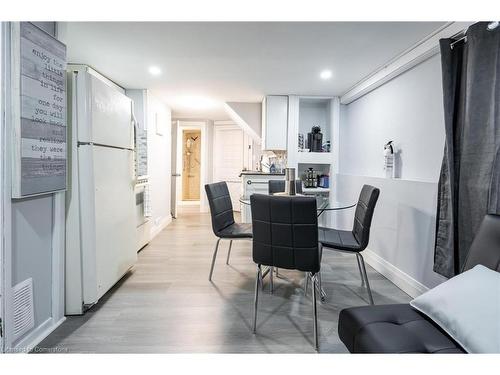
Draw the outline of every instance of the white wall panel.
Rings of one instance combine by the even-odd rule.
[[[170,108],[148,91],[147,95],[148,137],[148,171],[150,184],[152,215],[152,226],[151,233],[153,237],[155,235],[171,222],[171,155],[172,139],[171,128],[172,124]],[[157,125],[163,129],[160,136],[156,130]]]
[[[397,268],[394,282],[409,294],[415,296],[441,283],[445,279],[432,271],[433,263],[437,194],[437,184],[433,183],[410,181],[372,177],[345,175],[336,175],[335,199],[340,202],[357,202],[360,190],[365,183],[378,187],[381,192],[373,218],[368,249],[384,261]],[[338,212],[336,224],[340,229],[352,230],[354,210],[346,210]],[[377,269],[390,278],[391,267],[386,265],[384,269]],[[377,268],[372,258],[367,257],[367,261],[373,266]]]
[[[371,184],[380,188],[381,193],[374,216],[367,260],[371,264],[410,294],[416,295],[442,282],[443,278],[433,272],[433,262],[436,212],[437,187],[444,147],[444,124],[440,59],[440,55],[436,55],[350,104],[342,107],[340,127],[340,173],[335,180],[334,193],[338,201],[356,201],[363,184]],[[402,153],[398,159],[401,179],[385,179],[383,145],[391,139]],[[345,228],[352,228],[352,212],[340,212],[337,223]]]
[[[35,327],[29,332],[18,340],[13,343],[9,323],[6,322],[6,337],[5,345],[7,349],[19,346],[28,349],[41,340],[59,325],[63,319],[60,301],[63,284],[61,267],[64,249],[61,245],[60,234],[64,224],[64,209],[60,206],[61,196],[49,194],[33,198],[9,200],[8,210],[5,214],[5,220],[9,222],[5,229],[10,229],[9,233],[5,233],[6,240],[11,245],[12,257],[9,271],[10,279],[5,287],[10,289],[14,285],[27,278],[33,277],[35,322]],[[35,24],[50,34],[55,36],[56,22],[35,22]],[[3,171],[6,175],[11,173],[10,167],[11,161],[9,150],[5,150],[6,154],[1,155],[7,168]],[[10,71],[11,67],[8,62],[4,68],[6,73]],[[6,124],[6,135],[10,132],[9,124]],[[6,300],[6,310],[11,307],[10,302]],[[9,38],[6,39],[6,49],[9,45]],[[6,297],[10,298],[10,293],[6,293]],[[11,113],[6,113],[7,119]],[[7,314],[6,319],[11,315]]]
[[[340,136],[340,174],[346,174],[383,177],[383,146],[388,140],[393,140],[396,147],[401,150],[400,158],[401,178],[420,181],[436,182],[439,176],[444,146],[444,120],[442,94],[440,55],[436,55],[347,106],[342,106]]]

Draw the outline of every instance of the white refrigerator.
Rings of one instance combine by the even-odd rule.
[[[127,97],[122,89],[87,66],[77,65],[68,65],[68,92],[69,116],[71,123],[69,130],[70,143],[69,154],[70,177],[67,198],[66,241],[66,315],[84,314],[85,310],[97,303],[102,296],[127,273],[137,260],[136,243],[136,233],[134,151],[134,125],[131,99]]]

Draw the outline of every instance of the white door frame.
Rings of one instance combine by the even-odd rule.
[[[3,326],[2,351],[6,351],[11,348],[12,344],[11,342],[12,330],[9,323],[13,321],[11,304],[12,299],[12,241],[11,218],[12,214],[11,201],[11,145],[8,141],[10,133],[10,122],[11,111],[8,110],[10,106],[10,55],[11,22],[2,22],[1,27],[2,60],[1,79],[2,85],[1,89],[2,93],[1,144],[1,195],[2,217],[1,215],[2,239],[1,243],[2,251],[2,275],[1,279],[2,295],[2,322]]]
[[[177,168],[177,129],[179,121],[174,119],[171,123],[171,144],[172,148],[171,157],[171,214],[173,219],[177,218],[177,193],[178,195],[177,187],[179,178]]]
[[[208,208],[206,206],[206,201],[204,198],[204,186],[207,182],[207,140],[206,121],[185,121],[179,120],[177,123],[177,138],[176,143],[177,147],[176,156],[176,173],[180,173],[182,175],[176,179],[176,206],[193,204],[200,205],[200,212],[206,212]],[[201,130],[201,152],[200,175],[200,200],[193,203],[191,202],[182,201],[182,183],[183,157],[182,153],[183,147],[182,142],[184,130]]]
[[[6,186],[5,185],[4,170],[5,158],[5,142],[4,99],[4,75],[3,66],[4,50],[3,52],[4,45],[3,41],[4,37],[4,23],[0,21],[0,80],[1,84],[0,91],[0,148],[1,152],[0,157],[0,229],[1,230],[0,237],[0,322],[0,353],[4,352],[4,333],[5,313],[4,304],[5,288],[4,271],[5,265],[4,260],[5,258],[4,253],[5,249],[4,242],[6,239],[4,206]]]
[[[220,134],[219,132],[236,130],[241,132],[242,146],[241,154],[242,158],[242,163],[240,169],[247,168],[248,150],[248,137],[244,131],[238,125],[231,121],[214,121],[213,144],[213,154],[214,161],[212,169],[212,174],[215,182],[219,180],[216,179],[217,173],[216,175],[217,166],[215,162],[215,153],[220,152],[217,148],[218,134]],[[232,196],[233,204],[233,210],[239,211],[240,204],[236,204],[235,197]],[[239,181],[227,181],[225,182],[232,183],[238,182],[241,187],[241,177]],[[240,196],[242,193],[240,190]]]

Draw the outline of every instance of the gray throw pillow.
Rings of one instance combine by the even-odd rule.
[[[416,298],[410,302],[411,306],[427,316],[438,325],[469,353],[500,353],[500,273],[480,265],[472,269],[454,277]]]

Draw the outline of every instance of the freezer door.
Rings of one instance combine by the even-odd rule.
[[[105,82],[90,74],[90,90],[91,134],[91,142],[110,146],[133,149],[132,103],[131,99],[126,96],[115,88],[110,86]]]
[[[93,304],[118,281],[137,260],[136,245],[137,241],[136,234],[135,197],[133,175],[133,152],[128,150],[96,146],[84,146],[79,148],[92,149],[94,184],[94,192],[93,196],[94,210],[93,220],[95,224],[93,228],[95,235],[95,253],[83,248],[84,258],[84,274],[88,276],[92,275],[96,279],[88,278],[84,283],[84,304]]]

